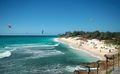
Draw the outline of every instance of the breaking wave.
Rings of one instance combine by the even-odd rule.
[[[60,45],[58,44],[50,45],[38,44],[13,44],[15,45],[11,45],[4,47],[7,49],[15,47],[18,48],[29,48],[38,47],[44,47],[42,48],[50,47],[55,47]]]
[[[22,53],[26,52],[30,54],[33,54],[34,59],[36,57],[44,57],[52,55],[56,55],[63,54],[61,51],[53,50],[41,51],[43,50],[35,50],[25,49],[28,48],[36,48],[37,47],[41,49],[52,49],[57,46],[59,46],[59,44],[50,45],[36,44],[12,44],[14,45],[9,45],[3,48],[7,51],[2,50],[4,51],[0,52],[0,58],[10,57],[12,54],[11,52],[15,51],[17,49],[23,49],[21,50],[25,52]]]
[[[48,57],[56,55],[60,55],[65,54],[63,52],[56,50],[27,50],[23,52],[26,54],[31,54],[33,56],[29,57],[27,58],[37,58],[44,57]]]
[[[0,52],[0,58],[4,58],[9,57],[11,56],[11,52],[9,51],[3,51],[5,52]]]
[[[74,72],[76,70],[89,70],[85,67],[79,66],[72,67],[70,66],[68,66],[67,65],[65,70],[69,72]],[[96,70],[98,68],[90,68],[90,70]]]

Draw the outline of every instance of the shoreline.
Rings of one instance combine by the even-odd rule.
[[[101,60],[105,60],[105,58],[98,56],[94,55],[96,54],[90,54],[92,53],[88,51],[83,49],[83,48],[76,47],[73,45],[64,41],[60,40],[59,38],[55,38],[54,41],[59,42],[64,44],[69,45],[69,47],[76,50],[85,52],[85,53],[89,54],[93,57],[97,58]]]
[[[82,41],[78,40],[75,40],[71,38],[72,39],[66,38],[54,38],[54,41],[66,44],[70,46],[72,48],[76,50],[83,51],[86,53],[87,53],[94,57],[99,59],[100,60],[104,60],[102,61],[106,60],[104,56],[106,54],[115,54],[116,51],[112,53],[107,53],[109,52],[103,51],[101,53],[101,48],[100,50],[93,48],[90,47],[85,44],[82,45],[84,46],[80,46],[80,44],[78,44]]]

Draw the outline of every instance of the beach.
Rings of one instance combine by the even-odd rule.
[[[86,52],[84,53],[88,53],[94,57],[98,58],[100,60],[105,60],[105,59],[104,55],[107,54],[108,55],[112,55],[117,53],[117,49],[115,49],[115,46],[111,45],[107,45],[103,42],[105,41],[100,41],[96,39],[88,40],[89,39],[85,40],[81,39],[78,37],[72,37],[64,38],[66,37],[62,37],[60,38],[56,38],[54,39],[55,41],[63,43],[68,45],[74,49],[78,50],[82,51],[81,50]]]

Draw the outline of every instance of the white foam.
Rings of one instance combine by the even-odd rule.
[[[0,58],[10,57],[11,56],[11,52],[10,51],[6,51],[1,53],[0,54]]]
[[[64,69],[62,65],[60,64],[52,64],[50,65],[46,64],[46,65],[38,67],[37,68],[34,66],[31,68],[30,69],[31,73],[34,74],[40,74],[38,73],[45,74],[64,74]],[[22,70],[22,72],[23,72],[23,71]]]
[[[78,66],[74,67],[68,66],[67,65],[65,70],[69,72],[74,72],[75,70],[79,70],[80,67]]]
[[[69,46],[70,48],[82,51],[90,55],[91,56],[96,58],[97,59],[103,60],[103,58],[101,58],[101,57],[94,54],[90,54],[92,53],[86,50],[81,49],[76,47],[74,47],[70,44],[67,43],[63,41],[58,40],[58,38],[54,38],[54,41],[62,43]]]
[[[46,66],[48,67],[44,66],[47,67],[45,69],[47,70],[44,70],[44,73],[49,74],[47,73],[54,74],[63,74],[64,72],[64,67],[63,69],[62,65],[58,64],[54,65],[50,65],[50,67]]]
[[[56,38],[52,39],[56,42],[63,43],[64,44],[68,44],[62,41],[58,40],[58,38]]]
[[[7,46],[6,45],[5,49],[11,48]]]
[[[59,42],[58,38],[54,38],[53,41],[58,42]]]
[[[59,46],[60,43],[56,44],[53,46]]]
[[[102,59],[101,57],[94,54],[92,54],[88,51],[83,49],[73,47],[72,45],[68,46],[73,49],[79,50],[84,52],[90,55],[91,56],[96,58],[97,59],[103,60]]]
[[[11,52],[12,52],[18,49],[21,49],[19,50],[20,52],[17,53],[28,53],[28,54],[32,54],[33,55],[33,57],[48,57],[48,56],[52,56],[53,55],[65,54],[60,51],[57,51],[57,50],[46,50],[46,51],[45,50],[38,50],[40,48],[40,49],[52,49],[55,48],[56,46],[59,46],[59,44],[54,44],[54,45],[43,45],[43,44],[13,44],[13,45],[8,45],[8,46],[4,47],[4,49],[9,50],[9,51],[5,51],[0,53],[0,58],[8,57],[11,56]],[[33,50],[32,48],[34,48]],[[38,47],[36,48],[36,47]],[[37,48],[39,48],[37,49]],[[22,52],[21,52],[22,51]]]
[[[38,44],[13,44],[15,45],[11,45],[10,47],[4,47],[7,48],[13,47],[20,48],[26,48],[39,47],[45,47],[43,48],[50,47],[55,47],[60,45],[58,44],[50,45]]]
[[[47,57],[58,55],[60,55],[65,54],[63,52],[56,50],[25,50],[24,53],[31,54],[32,56],[28,58],[34,58]]]
[[[70,66],[66,66],[65,70],[69,72],[74,72],[76,70],[88,70],[88,68],[79,66],[72,67]],[[90,70],[97,70],[97,68],[90,68]]]

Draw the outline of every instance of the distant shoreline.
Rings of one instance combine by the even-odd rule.
[[[70,43],[63,41],[59,38],[58,38],[53,39],[57,42],[63,43],[68,45],[72,48],[78,50],[84,51],[86,53],[90,54],[92,56],[101,60],[105,60],[105,58],[103,58],[100,56],[96,56],[96,55],[91,53],[91,52],[84,50],[83,49],[85,48],[80,48],[70,44]]]
[[[110,53],[105,51],[101,52],[98,50],[94,48],[92,48],[86,45],[86,44],[82,46],[81,47],[79,43],[82,41],[76,40],[75,41],[73,37],[67,38],[61,37],[63,38],[55,38],[54,40],[58,42],[67,44],[74,49],[79,50],[85,51],[87,53],[94,57],[99,59],[100,60],[105,60],[105,59],[104,55],[107,54],[113,54],[117,53],[117,50],[113,50],[115,51],[112,53]]]
[[[82,49],[84,48],[80,48],[73,46],[70,44],[66,42],[59,40],[59,38],[55,38],[54,41],[66,44],[70,46],[72,48],[77,50],[84,51],[86,53],[90,54],[92,56],[101,60],[102,60],[104,59],[99,56],[95,56],[97,55],[92,54],[89,52],[85,50]]]

